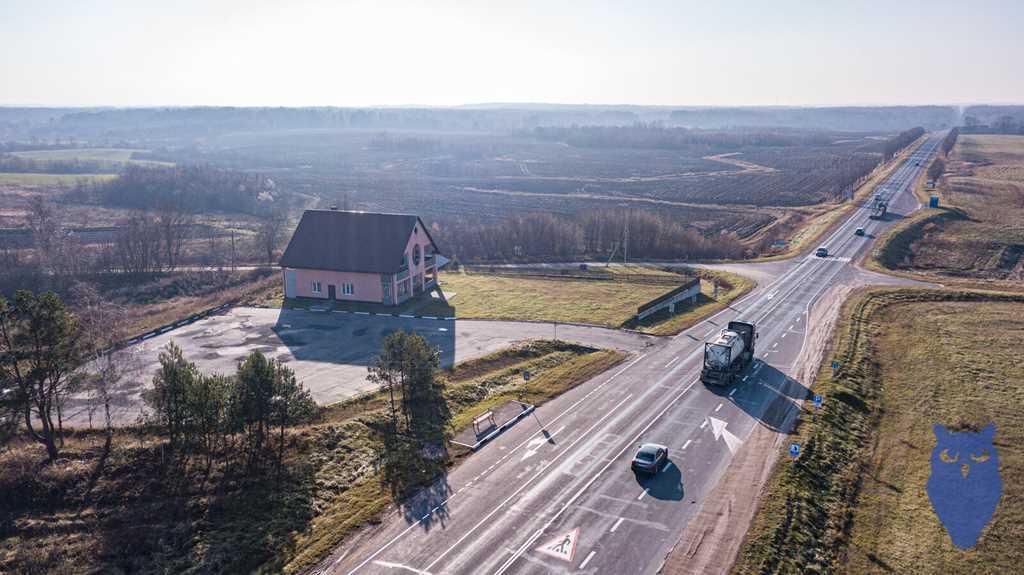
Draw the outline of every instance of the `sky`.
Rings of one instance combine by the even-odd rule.
[[[562,1],[558,0],[456,1],[237,0],[113,1],[0,0],[0,105],[77,106],[448,106],[482,103],[634,104],[675,106],[1024,103],[1024,42],[1020,36],[1024,2],[996,0],[772,1]]]

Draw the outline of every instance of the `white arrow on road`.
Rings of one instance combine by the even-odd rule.
[[[715,439],[723,438],[731,454],[734,455],[741,445],[743,441],[726,429],[727,422],[708,415],[707,420],[710,422]]]
[[[524,461],[536,454],[545,443],[553,443],[552,438],[565,429],[564,425],[553,433],[546,436],[542,435],[530,440],[527,444],[526,449],[520,460]]]

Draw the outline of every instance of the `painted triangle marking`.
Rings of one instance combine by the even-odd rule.
[[[566,533],[550,540],[534,550],[571,563],[573,560],[579,535],[580,528],[578,527]]]

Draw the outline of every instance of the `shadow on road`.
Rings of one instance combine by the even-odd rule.
[[[801,407],[795,402],[811,398],[809,389],[772,366],[759,360],[744,374],[748,376],[747,382],[741,382],[728,387],[705,386],[715,395],[727,399],[764,426],[776,432],[790,433],[790,427]]]
[[[414,332],[426,338],[431,345],[439,350],[441,367],[446,368],[454,365],[455,351],[455,320],[435,320],[365,315],[283,308],[272,330],[273,334],[268,334],[258,340],[246,340],[247,345],[264,345],[272,347],[281,344],[287,347],[292,358],[299,360],[366,366],[372,364],[387,335],[396,331],[402,330]]]
[[[429,531],[435,524],[439,524],[443,527],[449,516],[447,505],[443,503],[450,497],[452,492],[447,479],[447,474],[443,474],[429,486],[418,491],[415,495],[399,504],[405,520],[409,525],[420,520],[420,525],[424,531]]]
[[[669,460],[657,474],[651,475],[634,472],[637,483],[647,491],[649,496],[661,500],[679,501],[684,497],[684,489],[681,472],[678,466]]]

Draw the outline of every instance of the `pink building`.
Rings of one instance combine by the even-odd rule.
[[[438,249],[419,217],[411,215],[329,210],[306,210],[279,262],[283,270],[285,297],[368,302],[396,305],[436,285]]]

